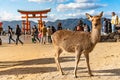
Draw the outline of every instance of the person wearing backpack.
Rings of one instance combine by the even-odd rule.
[[[11,44],[11,39],[15,44],[15,41],[12,37],[13,34],[12,29],[9,25],[8,27],[8,30],[9,42],[8,44]]]
[[[16,40],[16,45],[18,44],[18,40],[23,46],[23,42],[18,38],[21,36],[21,30],[18,24],[17,23],[16,30],[16,37],[17,35]]]

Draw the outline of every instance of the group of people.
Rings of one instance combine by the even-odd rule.
[[[34,27],[32,29],[32,42],[35,43],[38,41],[39,42],[43,44],[46,44],[46,42],[51,43],[52,43],[51,35],[58,30],[62,30],[63,28],[62,27],[62,23],[58,23],[58,25],[57,29],[53,26],[48,26],[46,27],[45,23],[44,23],[40,31],[38,29],[35,24]]]
[[[50,26],[46,27],[46,25],[43,25],[40,31],[38,29],[35,24],[34,27],[32,29],[32,34],[31,32],[32,38],[32,42],[35,43],[38,41],[39,43],[46,44],[46,42],[51,43],[52,43],[51,36],[56,30],[54,26]]]
[[[112,12],[112,18],[110,19],[104,18],[102,25],[102,29],[101,30],[102,34],[106,35],[107,34],[117,32],[117,28],[116,25],[120,24],[120,21],[118,15],[115,14],[115,12]],[[79,31],[90,32],[92,28],[90,25],[88,25],[81,20],[80,20],[77,26],[75,26],[74,31]]]
[[[115,12],[112,12],[112,16],[111,20],[106,18],[104,18],[102,29],[102,33],[105,35],[109,33],[112,33],[117,32],[117,27],[115,26],[119,24],[119,20],[118,15],[115,14]]]
[[[16,28],[16,33],[15,31],[16,36],[16,40],[14,40],[12,36],[13,36],[13,32],[11,27],[9,25],[8,28],[8,32],[9,40],[9,44],[11,44],[11,39],[17,46],[18,44],[18,40],[23,46],[23,43],[20,39],[19,37],[21,36],[21,31],[22,33],[21,29],[17,23]]]
[[[47,40],[49,42],[47,43],[52,43],[51,36],[55,31],[56,33],[56,30],[54,26],[48,26],[47,28],[45,24],[40,31],[38,29],[36,25],[34,25],[31,32],[32,40],[33,43],[36,43],[38,40],[39,43],[46,44]],[[18,24],[17,26],[16,24],[16,32],[15,30],[16,39],[13,38],[13,31],[12,27],[8,26],[8,35],[9,39],[8,44],[11,44],[11,40],[12,41],[17,45],[19,41],[23,46],[23,41],[20,40],[20,37],[22,33],[21,29]]]
[[[90,32],[90,26],[85,23],[84,23],[81,19],[76,27],[75,25],[74,31],[79,31]]]
[[[32,28],[31,32],[32,40],[33,43],[40,42],[38,43],[46,44],[48,41],[48,43],[52,43],[51,35],[55,32],[56,32],[56,30],[54,26],[50,26],[46,27],[46,25],[43,25],[41,29],[39,30],[37,26],[35,24]],[[8,35],[9,39],[8,43],[11,44],[11,40],[12,41],[17,45],[19,41],[23,46],[23,41],[20,40],[20,37],[22,33],[21,29],[18,24],[17,26],[16,24],[16,29],[15,33],[16,35],[16,39],[13,38],[13,31],[11,27],[9,25],[8,28]],[[62,24],[60,23],[59,22],[57,30],[62,30]]]

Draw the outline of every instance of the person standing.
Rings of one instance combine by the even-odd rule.
[[[45,44],[46,44],[46,37],[47,29],[45,24],[42,29],[42,43]]]
[[[62,30],[62,23],[58,23],[57,31],[58,30]]]
[[[9,40],[9,44],[11,44],[11,39],[15,44],[15,41],[12,37],[13,34],[12,29],[9,25],[8,27],[8,32]]]
[[[116,12],[112,12],[112,17],[111,21],[112,27],[112,33],[116,32],[115,31],[115,28],[118,23],[118,16],[114,13]]]
[[[102,31],[105,36],[108,32],[108,22],[106,18],[104,18],[102,30]]]
[[[112,31],[112,30],[111,27],[112,29],[111,23],[109,18],[108,21],[108,33],[111,33]]]
[[[48,43],[51,43],[52,42],[51,38],[52,32],[52,28],[51,30],[50,26],[48,26],[47,31],[47,33]]]
[[[83,24],[84,24],[82,20],[80,20],[76,28],[76,31],[84,31]]]
[[[18,44],[18,40],[23,46],[23,42],[18,38],[21,36],[21,30],[18,24],[17,23],[16,30],[16,45]]]
[[[83,25],[84,32],[89,32],[89,28],[87,27],[89,27],[85,22]]]
[[[52,26],[52,34],[56,32],[56,30],[54,26]]]

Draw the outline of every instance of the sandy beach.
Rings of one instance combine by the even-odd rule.
[[[95,48],[90,54],[90,63],[92,71],[94,75],[93,77],[89,77],[88,73],[87,72],[87,67],[84,56],[82,55],[79,65],[78,70],[78,74],[77,72],[78,78],[75,79],[73,74],[74,64],[75,59],[74,58],[75,53],[69,53],[63,52],[63,54],[61,54],[60,60],[62,68],[65,74],[66,75],[62,75],[57,71],[56,66],[54,59],[54,49],[52,45],[53,44],[47,44],[45,45],[41,44],[37,44],[27,43],[22,46],[20,43],[17,47],[15,44],[9,44],[5,43],[1,46],[0,47],[0,80],[119,80],[120,78],[120,46],[120,42],[115,42],[111,43],[107,42],[108,43],[98,43]]]

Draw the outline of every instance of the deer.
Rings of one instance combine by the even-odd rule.
[[[80,60],[81,54],[84,54],[86,61],[88,69],[88,73],[91,77],[92,76],[94,75],[92,74],[89,62],[89,54],[94,48],[96,44],[100,41],[101,33],[101,27],[102,25],[101,20],[103,13],[102,11],[99,15],[97,15],[93,16],[87,13],[86,12],[86,17],[90,20],[92,24],[92,28],[91,32],[77,31],[63,30],[59,30],[55,32],[52,36],[52,43],[55,49],[55,56],[54,58],[57,65],[57,70],[59,70],[62,75],[64,74],[61,68],[60,62],[59,60],[60,54],[64,51],[70,52],[71,53],[75,53],[75,64],[74,73],[74,77],[77,78],[77,70],[78,64]]]

